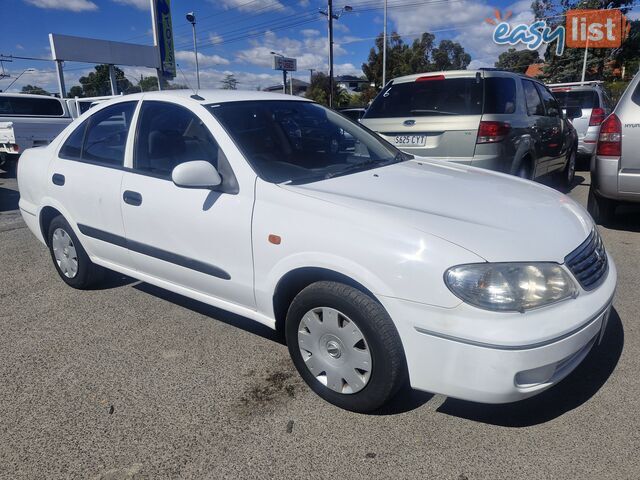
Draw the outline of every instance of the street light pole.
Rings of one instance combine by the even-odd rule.
[[[384,11],[383,18],[384,16],[383,25],[383,52],[382,73],[382,87],[384,87],[386,83],[386,61],[387,39],[387,0],[384,0]]]
[[[195,60],[196,69],[197,85],[197,90],[200,90],[199,64],[197,48],[196,22],[196,17],[194,12],[189,12],[186,16],[187,21],[192,24],[193,41]]]
[[[333,10],[333,4],[332,0],[328,0],[328,8],[327,12],[328,22],[329,50],[329,87],[328,104],[329,108],[333,108],[333,87],[334,83],[333,72]]]

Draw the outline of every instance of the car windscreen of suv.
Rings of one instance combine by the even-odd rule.
[[[378,167],[405,160],[412,157],[401,152],[357,124],[317,104],[301,101],[244,101],[213,104],[207,106],[232,138],[261,178],[272,183],[305,183]]]
[[[560,104],[562,108],[571,107],[577,107],[583,109],[599,108],[599,99],[597,93],[592,90],[575,90],[573,91],[553,91],[554,95]]]
[[[484,79],[479,79],[475,77],[451,78],[445,78],[441,76],[426,76],[421,80],[388,85],[376,98],[365,114],[365,118],[385,118],[452,115],[479,115],[483,113],[500,114],[511,113],[515,112],[516,92],[514,79],[505,77],[491,77]],[[483,88],[485,92],[483,107]]]

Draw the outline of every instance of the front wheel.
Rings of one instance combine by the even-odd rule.
[[[565,168],[561,171],[560,176],[560,185],[562,189],[569,190],[573,183],[575,177],[576,163],[576,154],[575,150],[572,150],[569,155]]]
[[[70,286],[79,289],[86,289],[96,284],[102,277],[104,272],[103,268],[93,263],[82,246],[79,240],[65,218],[60,215],[52,220],[49,227],[48,236],[48,244],[52,260],[57,271],[62,280]]]
[[[356,412],[370,412],[379,408],[391,399],[406,380],[406,364],[400,337],[391,319],[382,306],[368,295],[350,286],[334,282],[321,281],[308,286],[295,297],[287,313],[286,326],[286,337],[289,351],[294,364],[305,382],[322,398],[339,407]]]

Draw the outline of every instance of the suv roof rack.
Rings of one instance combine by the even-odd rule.
[[[576,82],[557,83],[553,84],[547,84],[548,87],[559,87],[580,86],[596,86],[601,85],[605,82],[601,81],[590,80],[592,81]]]

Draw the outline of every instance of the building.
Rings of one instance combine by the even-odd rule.
[[[307,90],[310,84],[307,82],[293,78],[292,82],[293,86],[293,94],[297,96],[305,96]],[[264,88],[263,91],[280,93],[282,90],[282,84],[277,84],[279,85],[274,85]],[[290,93],[290,83],[288,80],[287,83],[286,93]]]
[[[335,82],[338,87],[343,89],[351,94],[360,92],[369,85],[369,81],[365,78],[366,79],[361,78],[351,75],[344,75],[335,77]]]

